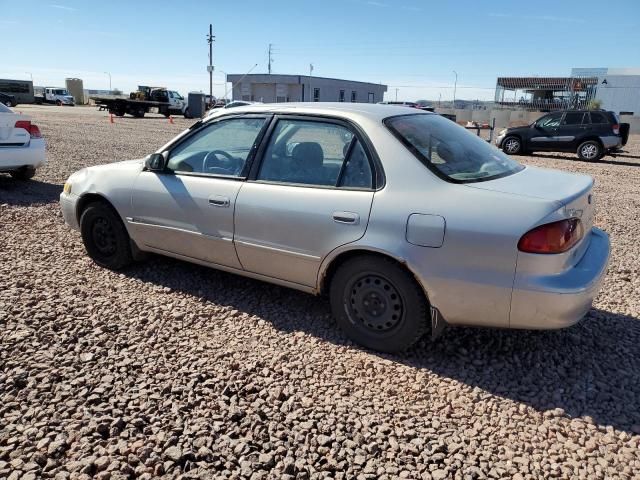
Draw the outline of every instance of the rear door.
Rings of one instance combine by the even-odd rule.
[[[263,151],[261,164],[256,166],[251,179],[245,183],[239,193],[236,205],[234,243],[244,270],[315,288],[321,261],[335,248],[357,240],[365,234],[375,188],[374,169],[370,154],[362,140],[348,124],[337,120],[303,117],[280,116],[277,120]]]
[[[557,130],[556,137],[556,143],[558,150],[575,151],[581,140],[588,131],[590,127],[589,122],[588,115],[583,112],[566,112],[563,117],[560,125]]]
[[[563,115],[561,112],[555,112],[538,119],[534,125],[534,130],[530,139],[531,150],[552,150],[556,147],[558,131]]]

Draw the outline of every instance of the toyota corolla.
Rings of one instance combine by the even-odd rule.
[[[146,158],[85,168],[73,174],[65,184],[60,203],[66,223],[80,231],[87,253],[99,266],[121,270],[148,251],[329,297],[334,316],[347,335],[364,346],[381,351],[397,351],[409,347],[427,332],[437,333],[443,324],[534,329],[552,329],[570,326],[581,319],[589,309],[606,272],[610,249],[608,235],[593,226],[594,204],[592,177],[522,165],[451,121],[436,114],[387,105],[306,104],[258,105],[216,111]]]

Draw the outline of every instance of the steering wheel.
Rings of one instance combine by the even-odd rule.
[[[225,151],[219,150],[214,150],[207,153],[204,158],[202,168],[203,173],[215,173],[231,175],[236,174],[236,169],[239,163],[237,159]],[[211,167],[207,167],[210,160],[216,160],[216,165]],[[221,161],[218,154],[225,158]]]

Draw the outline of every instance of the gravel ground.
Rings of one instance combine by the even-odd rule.
[[[607,280],[592,310],[580,324],[562,331],[533,332],[451,328],[437,341],[426,340],[402,356],[380,355],[354,347],[335,327],[326,301],[279,287],[159,257],[119,274],[96,267],[85,254],[79,235],[64,226],[56,200],[68,175],[83,166],[142,156],[152,151],[191,123],[178,118],[172,126],[165,118],[119,119],[111,125],[106,115],[89,108],[24,107],[47,137],[50,163],[29,183],[20,183],[0,174],[0,478],[212,478],[293,479],[338,478],[378,479],[515,478],[640,478],[640,244],[640,137],[632,138],[626,155],[592,164],[559,153],[520,158],[525,163],[588,173],[596,177],[597,224],[611,234],[613,252]]]

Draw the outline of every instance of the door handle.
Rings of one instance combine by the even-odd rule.
[[[213,196],[209,197],[208,201],[209,205],[217,207],[229,207],[230,205],[230,200],[228,197],[216,195],[217,196]]]
[[[357,213],[351,212],[341,211],[337,211],[332,214],[333,220],[337,223],[350,224],[355,225],[359,224],[360,217]]]

